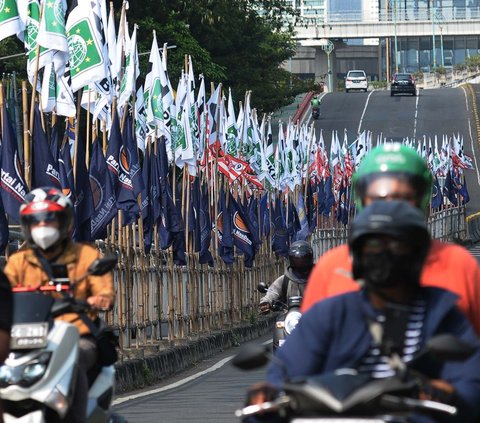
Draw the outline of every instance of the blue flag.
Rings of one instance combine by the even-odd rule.
[[[310,233],[313,233],[316,227],[317,222],[317,218],[316,211],[314,204],[313,195],[314,188],[310,182],[307,182],[307,196],[305,199],[305,203],[308,225],[309,225]]]
[[[46,186],[61,189],[60,178],[57,161],[56,163],[50,149],[47,137],[42,127],[40,112],[36,103],[34,111],[34,122],[32,138],[32,188],[42,187]]]
[[[445,181],[445,184],[443,189],[443,193],[453,205],[457,206],[458,204],[457,196],[457,192],[455,188],[452,176],[450,170],[448,170]]]
[[[211,222],[208,199],[208,190],[206,185],[200,186],[199,184],[198,189],[194,189],[196,199],[194,200],[196,204],[194,205],[196,212],[196,227],[195,232],[199,233],[194,236],[197,243],[195,251],[199,252],[199,264],[209,264],[209,266],[213,266],[213,258],[209,250],[211,239]],[[199,178],[196,178],[196,183]]]
[[[298,194],[297,206],[296,208],[300,225],[299,229],[295,234],[295,241],[305,241],[311,234],[306,212],[303,194],[304,193],[300,192]]]
[[[61,188],[63,193],[71,200],[73,205],[76,202],[74,188],[74,180],[73,169],[70,154],[70,149],[68,145],[69,144],[65,144],[61,151],[58,159],[60,179]]]
[[[2,200],[0,199],[0,254],[4,254],[6,246],[8,245],[9,241],[9,227]]]
[[[107,226],[117,214],[116,199],[111,179],[108,173],[106,162],[104,157],[99,139],[97,138],[92,146],[92,155],[90,165],[90,171],[89,178],[91,189],[93,195],[94,209],[95,211],[90,222],[91,239],[104,239],[107,235]]]
[[[270,235],[270,228],[271,224],[270,219],[270,208],[268,207],[269,203],[268,198],[269,200],[269,193],[267,192],[260,198],[260,234],[268,240]]]
[[[335,198],[332,189],[332,178],[330,175],[326,180],[324,188],[325,207],[323,211],[323,215],[325,216],[329,216],[330,214],[331,209],[335,204]]]
[[[258,209],[258,201],[252,196],[249,201],[247,209],[248,211],[248,217],[250,221],[252,230],[252,238],[254,242],[256,249],[256,251],[262,242],[261,239],[259,222]]]
[[[289,243],[289,239],[286,226],[284,209],[283,204],[279,195],[275,200],[275,206],[272,213],[273,232],[272,243],[272,250],[278,255],[284,257],[288,256]]]
[[[150,194],[150,211],[152,214],[152,225],[160,222],[162,215],[161,193],[160,178],[160,163],[159,156],[152,151],[150,155],[150,181],[148,186]]]
[[[244,210],[241,204],[237,203],[231,194],[229,198],[231,207],[233,227],[233,234],[235,246],[244,254],[245,267],[252,267],[255,256],[255,246],[254,239],[252,235],[252,226],[246,210]]]
[[[439,184],[438,178],[435,176],[434,178],[432,190],[432,195],[431,206],[433,210],[438,209],[442,206],[443,202],[443,198],[442,191]]]
[[[139,214],[139,207],[134,193],[132,181],[130,177],[129,164],[129,156],[128,151],[124,146],[123,138],[121,134],[118,115],[115,111],[110,134],[106,156],[106,161],[111,178],[114,186],[117,203],[117,208],[123,211],[123,219],[122,223],[124,226],[129,224],[136,220]]]
[[[4,114],[3,131],[2,129],[3,137],[1,147],[1,197],[5,211],[16,223],[20,223],[19,214],[19,210],[20,206],[23,202],[28,190],[23,175],[23,169],[19,159],[17,141],[14,130],[10,121],[6,107],[4,102],[3,110]]]
[[[58,120],[52,128],[51,133],[50,139],[51,137],[50,146],[50,150],[55,163],[57,163],[59,158],[60,150],[59,145],[60,147],[60,143],[59,122]]]
[[[150,251],[153,240],[153,222],[152,218],[153,216],[150,192],[151,182],[151,156],[148,148],[145,148],[145,150],[142,168],[142,176],[143,188],[140,194],[140,210],[143,226],[144,248],[147,255]]]
[[[216,230],[218,239],[219,249],[218,253],[225,264],[230,264],[234,263],[234,242],[232,224],[232,216],[230,208],[226,204],[225,192],[222,185],[220,188],[218,204],[218,214],[216,220]]]
[[[132,182],[134,197],[137,198],[140,193],[144,188],[144,184],[138,155],[138,150],[136,138],[133,129],[133,120],[131,115],[128,115],[126,119],[123,139],[128,158],[129,175]]]
[[[326,207],[325,185],[325,184],[323,179],[321,179],[318,184],[317,187],[317,211],[319,215],[324,214]]]
[[[94,213],[94,204],[89,181],[89,173],[86,166],[86,145],[82,136],[79,136],[77,140],[77,156],[76,165],[75,188],[75,196],[76,200],[75,207],[76,220],[75,239],[77,241],[91,241],[90,219]]]
[[[455,176],[453,180],[454,185],[456,190],[460,197],[459,200],[462,205],[467,203],[471,200],[470,199],[467,187],[466,179],[464,177],[463,180],[463,184],[461,181],[459,177],[460,176]]]

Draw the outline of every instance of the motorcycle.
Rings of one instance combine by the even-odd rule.
[[[276,319],[273,337],[273,349],[274,353],[280,346],[282,346],[288,336],[296,327],[302,315],[300,308],[303,296],[289,296],[286,304],[280,301],[275,301],[272,305],[272,311],[280,312]],[[257,286],[258,291],[264,294],[268,292],[268,287],[264,282],[260,282]]]
[[[318,120],[320,116],[320,112],[319,107],[312,107],[312,118],[316,120],[317,118]]]
[[[91,309],[88,302],[74,299],[72,293],[72,285],[66,274],[66,266],[52,267],[53,278],[48,285],[33,288],[19,287],[14,289],[14,313],[11,334],[11,352],[0,369],[0,397],[2,398],[5,423],[23,423],[66,422],[66,417],[72,403],[78,362],[80,336],[77,328],[73,324],[53,319],[66,313],[84,313]],[[126,422],[122,417],[110,412],[115,380],[115,369],[113,365],[96,368],[94,374],[89,375],[89,385],[87,413],[89,423],[103,423]],[[90,275],[101,276],[114,268],[116,261],[115,256],[94,261],[85,275],[75,281],[74,284]],[[57,299],[46,293],[58,292],[63,297]]]
[[[340,369],[332,373],[313,376],[295,380],[285,379],[279,396],[275,399],[236,410],[235,415],[241,418],[258,415],[262,415],[262,421],[269,421],[264,412],[275,412],[290,423],[407,423],[409,417],[414,413],[427,414],[440,419],[456,415],[458,410],[455,406],[436,401],[418,399],[419,387],[427,381],[426,377],[414,369],[420,359],[432,357],[442,361],[461,361],[467,359],[474,351],[473,347],[450,335],[439,335],[430,339],[423,350],[408,364],[400,363],[394,376],[382,379],[370,379],[368,375],[358,373],[353,369]],[[270,359],[282,367],[283,363],[275,356],[271,356],[264,346],[250,346],[241,350],[232,361],[233,365],[243,370],[255,369],[264,365]]]

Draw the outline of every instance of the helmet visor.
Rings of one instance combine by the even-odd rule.
[[[39,212],[31,214],[27,214],[21,215],[21,219],[23,223],[29,225],[33,225],[38,224],[42,222],[50,223],[53,222],[57,222],[59,217],[58,213],[45,211],[46,212]]]

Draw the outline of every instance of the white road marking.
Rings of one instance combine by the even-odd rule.
[[[117,398],[112,401],[113,406],[117,405],[133,400],[147,396],[159,393],[173,389],[183,385],[196,379],[206,374],[210,373],[219,369],[234,358],[235,356],[234,354],[223,359],[216,363],[212,366],[202,371],[180,380],[174,383],[167,385],[163,387],[150,390],[138,393]],[[272,339],[268,341],[266,341],[261,345],[266,345],[272,343]]]
[[[363,120],[368,104],[370,97],[373,93],[376,90],[372,90],[369,94],[366,101],[361,118],[359,124],[357,131],[357,134],[360,134],[361,126],[362,126]]]
[[[467,121],[468,121],[469,133],[471,142],[471,146],[473,158],[475,162],[475,171],[477,175],[477,181],[480,186],[480,174],[474,147],[474,141],[472,131],[470,115],[469,113],[466,115],[468,116]],[[464,92],[466,102],[466,106],[467,112],[469,111],[468,103],[468,99],[465,87],[462,87],[462,88]],[[476,101],[474,97],[473,101]]]
[[[414,129],[413,136],[414,140],[416,138],[417,122],[418,112],[419,94],[417,91],[416,100],[415,112],[414,123]]]

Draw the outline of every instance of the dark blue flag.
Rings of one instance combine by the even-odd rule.
[[[122,223],[124,226],[129,224],[136,220],[139,214],[139,208],[136,198],[134,194],[132,181],[130,177],[129,164],[129,152],[124,146],[123,138],[120,131],[118,115],[115,111],[110,134],[106,156],[106,161],[115,191],[118,208],[123,211],[123,219]]]
[[[36,103],[34,111],[34,122],[32,138],[32,188],[42,187],[46,186],[61,189],[60,178],[57,161],[55,161],[50,149],[47,137],[42,127],[40,112]]]
[[[459,176],[455,176],[453,182],[456,190],[460,197],[459,199],[461,205],[468,203],[470,200],[465,177],[463,179],[463,184],[461,181]]]
[[[324,217],[325,216],[329,216],[330,214],[331,209],[335,204],[335,198],[332,189],[332,178],[330,175],[325,182],[324,190],[325,194],[324,193],[325,203],[325,208],[323,212]]]
[[[201,249],[201,231],[200,224],[201,202],[201,197],[200,182],[199,178],[195,177],[190,189],[191,193],[190,194],[191,202],[188,210],[185,210],[185,213],[188,213],[188,232],[192,232],[193,239],[194,251],[198,253]]]
[[[248,216],[251,224],[252,230],[252,238],[257,249],[258,246],[262,243],[261,239],[259,223],[258,208],[258,203],[257,199],[252,196],[249,201],[247,209],[248,211]]]
[[[448,198],[448,199],[452,204],[456,206],[458,205],[457,194],[457,193],[453,180],[450,170],[448,170],[445,181],[445,184],[443,190],[444,196]]]
[[[272,210],[273,235],[272,240],[272,250],[278,255],[284,257],[288,257],[289,242],[289,238],[286,225],[284,207],[279,195],[275,200],[275,206]]]
[[[150,193],[151,181],[151,155],[148,148],[145,148],[144,157],[142,167],[142,175],[143,189],[140,194],[140,210],[143,226],[144,248],[147,255],[150,251],[153,240],[153,217]]]
[[[162,215],[161,193],[160,178],[160,166],[158,154],[157,155],[153,150],[150,154],[150,163],[149,167],[150,173],[149,181],[150,181],[148,186],[149,190],[150,202],[150,211],[152,215],[152,224],[154,225],[160,222]]]
[[[268,202],[269,197],[269,193],[267,192],[260,198],[260,234],[268,240],[270,233],[270,208],[268,207],[269,201]]]
[[[300,226],[299,230],[295,234],[295,241],[300,241],[298,240],[305,241],[309,237],[311,233],[310,228],[307,217],[307,214],[305,208],[305,204],[303,194],[304,193],[300,192],[298,194],[297,206],[296,208],[298,216]]]
[[[200,213],[198,221],[200,229],[200,239],[199,262],[201,264],[207,264],[212,267],[214,263],[213,258],[209,250],[211,241],[211,233],[212,225],[209,208],[209,201],[208,188],[205,183],[200,190]]]
[[[340,186],[339,193],[339,197],[338,206],[336,212],[336,218],[337,222],[340,222],[345,225],[348,223],[349,201],[347,189],[342,181]]]
[[[60,137],[59,126],[59,122],[58,120],[52,128],[51,133],[50,150],[55,163],[57,163],[59,158],[60,152]]]
[[[133,120],[130,114],[126,119],[123,139],[125,148],[127,152],[128,158],[128,165],[130,178],[132,182],[133,188],[134,197],[137,198],[140,193],[144,188],[144,184],[138,155],[138,150],[136,138],[133,129]]]
[[[231,207],[233,227],[232,225],[235,246],[244,254],[245,267],[252,267],[255,256],[255,245],[252,233],[252,226],[246,210],[230,195],[229,200]]]
[[[316,211],[314,204],[313,195],[314,188],[310,182],[307,182],[307,195],[305,199],[305,204],[308,224],[311,234],[315,230],[317,222],[317,218]]]
[[[4,115],[3,128],[2,132],[3,136],[1,147],[1,197],[5,211],[16,223],[19,223],[19,210],[20,206],[23,202],[28,190],[23,175],[23,169],[19,158],[17,141],[14,130],[10,121],[6,107],[4,102],[3,111]]]
[[[91,239],[104,239],[107,235],[107,226],[117,214],[116,199],[112,181],[108,173],[106,162],[104,157],[99,139],[97,138],[92,146],[92,154],[90,166],[90,173],[89,178],[91,189],[93,195],[94,209],[95,211],[90,222]]]
[[[326,207],[325,186],[324,180],[322,179],[318,182],[317,189],[317,211],[319,215],[324,214]]]
[[[218,254],[224,262],[226,264],[230,264],[234,263],[234,242],[232,224],[232,216],[230,208],[230,204],[227,208],[225,191],[222,185],[220,188],[218,204],[218,214],[216,220],[216,229],[218,240],[218,247],[219,249]]]
[[[72,205],[76,203],[74,188],[74,177],[72,164],[70,154],[70,147],[66,143],[60,152],[58,160],[60,178],[60,182],[62,191],[72,202]]]
[[[442,191],[439,184],[438,178],[435,176],[434,178],[432,190],[432,195],[431,206],[433,210],[438,209],[442,206],[443,202],[443,198]]]
[[[86,144],[82,136],[79,136],[77,140],[77,154],[76,165],[75,188],[75,196],[76,200],[75,207],[76,220],[75,241],[91,241],[91,224],[90,220],[94,213],[94,203],[89,181],[89,173],[86,164]]]

